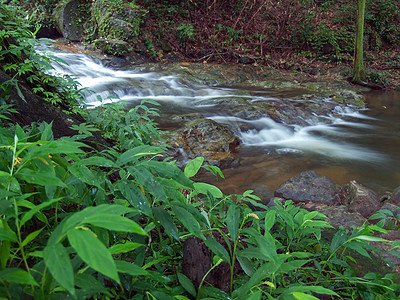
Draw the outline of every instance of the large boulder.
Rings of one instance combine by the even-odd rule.
[[[203,156],[208,164],[215,165],[223,168],[238,164],[238,159],[235,154],[239,148],[240,142],[229,127],[223,124],[218,123],[210,119],[199,119],[187,123],[181,131],[179,137],[175,141],[183,151],[187,157],[187,158],[192,159],[199,156]]]
[[[351,182],[343,186],[339,192],[339,196],[341,201],[344,205],[348,206],[349,212],[357,212],[366,218],[370,217],[373,213],[377,211],[382,205],[380,198],[375,192],[363,186],[355,181],[351,181]]]
[[[123,5],[116,5],[114,1],[106,0],[93,0],[92,10],[95,23],[98,30],[97,34],[99,38],[120,40],[132,42],[139,34],[139,27],[143,20],[145,12],[135,5],[130,3],[126,3]]]
[[[60,33],[67,39],[71,41],[81,41],[84,31],[84,24],[89,18],[89,12],[86,6],[83,1],[77,0],[69,0],[65,1],[61,1],[57,6],[54,13],[57,28]]]
[[[288,200],[292,200],[295,202],[314,202],[329,205],[337,205],[338,203],[337,193],[338,187],[335,183],[328,178],[320,175],[315,172],[310,170],[301,173],[285,182],[275,191],[275,196]]]

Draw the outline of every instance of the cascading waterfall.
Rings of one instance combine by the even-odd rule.
[[[237,116],[230,111],[231,103],[246,103],[250,105],[262,102],[283,101],[288,105],[299,103],[288,98],[271,96],[271,91],[252,88],[247,91],[243,88],[212,86],[205,85],[180,75],[163,72],[146,72],[141,69],[119,70],[106,67],[100,61],[80,53],[70,53],[61,51],[49,50],[54,55],[68,64],[54,63],[54,73],[63,75],[67,74],[77,79],[81,86],[91,92],[86,93],[86,104],[97,106],[114,100],[115,96],[133,106],[145,99],[155,100],[161,104],[161,112],[167,123],[171,115],[178,114],[198,113],[202,118],[209,118],[228,125],[241,140],[244,155],[254,156],[256,151],[261,155],[274,155],[282,159],[282,155],[288,154],[292,160],[294,155],[299,159],[306,159],[320,168],[328,164],[351,169],[351,173],[364,177],[363,172],[383,172],[377,165],[384,167],[392,166],[399,167],[397,157],[393,158],[393,153],[382,151],[382,147],[375,147],[371,141],[382,133],[382,120],[369,111],[358,112],[350,107],[335,106],[331,114],[321,115],[313,114],[300,125],[279,122],[266,116],[246,118]],[[397,122],[395,128],[400,128]],[[398,104],[395,109],[400,110]],[[352,168],[359,168],[355,172]]]

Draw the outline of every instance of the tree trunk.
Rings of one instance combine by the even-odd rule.
[[[365,71],[363,63],[363,53],[364,19],[365,6],[366,0],[358,0],[358,8],[357,29],[355,42],[354,61],[353,82],[360,83],[366,80],[366,76]]]

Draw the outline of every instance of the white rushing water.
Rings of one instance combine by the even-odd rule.
[[[207,86],[189,80],[179,75],[166,75],[161,72],[144,72],[139,69],[135,70],[117,70],[104,66],[100,61],[83,54],[55,51],[51,53],[68,64],[54,64],[54,74],[69,75],[77,79],[82,87],[92,92],[86,92],[86,103],[95,106],[114,101],[118,98],[134,105],[144,99],[151,99],[163,104],[162,109],[170,110],[174,113],[197,112],[203,116],[228,125],[241,140],[245,147],[263,147],[267,152],[275,151],[279,153],[302,153],[306,155],[316,154],[340,160],[357,160],[378,162],[384,159],[384,155],[375,151],[353,143],[351,139],[359,137],[358,129],[369,132],[371,125],[361,121],[371,118],[348,107],[337,106],[333,112],[335,116],[331,115],[321,116],[312,115],[304,126],[279,123],[267,117],[248,120],[231,116],[224,110],[229,102],[239,99],[248,103],[266,102],[278,100],[265,91],[259,91],[243,93],[243,89]],[[290,106],[291,99],[286,99]]]

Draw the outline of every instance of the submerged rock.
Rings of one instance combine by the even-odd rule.
[[[313,171],[305,171],[283,183],[275,192],[275,196],[288,200],[292,200],[295,202],[313,202],[322,203],[328,205],[334,205],[338,204],[337,192],[338,186],[328,178],[320,175]]]

